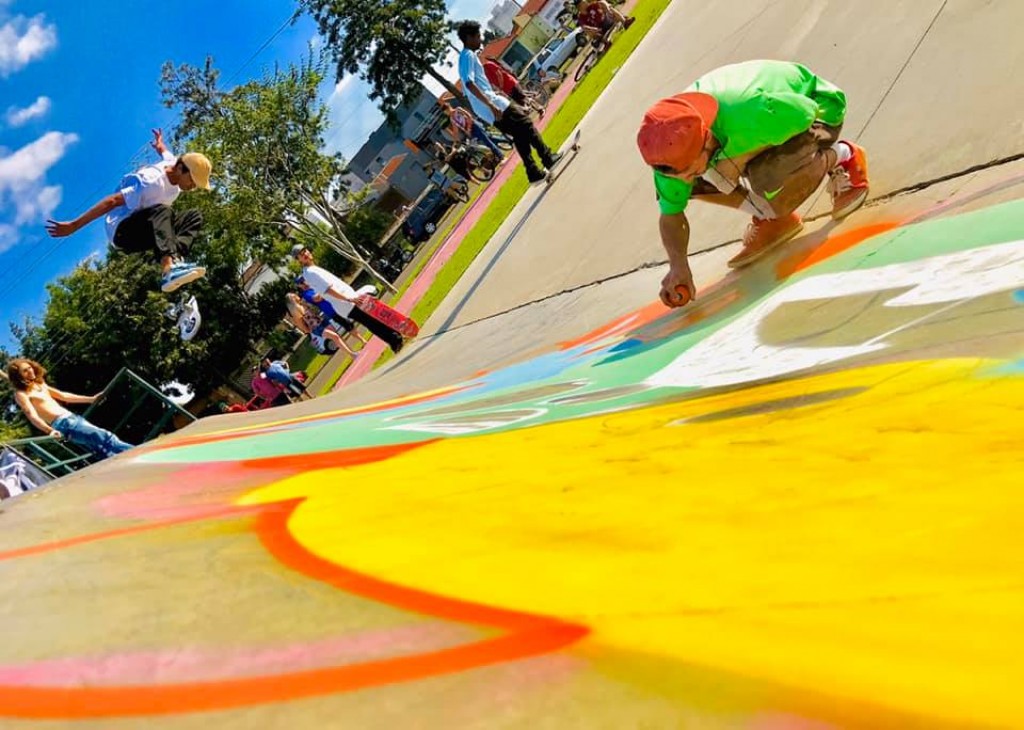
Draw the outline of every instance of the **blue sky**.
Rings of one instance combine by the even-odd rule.
[[[101,220],[58,243],[47,237],[42,225],[48,216],[69,221],[113,189],[121,176],[139,164],[154,159],[146,145],[152,127],[174,125],[173,114],[159,103],[159,75],[162,62],[201,64],[209,53],[226,80],[236,74],[235,85],[260,75],[270,65],[298,60],[316,38],[315,26],[306,17],[286,29],[246,67],[246,62],[295,10],[295,4],[286,0],[228,0],[153,4],[139,0],[0,0],[0,344],[12,346],[6,322],[42,313],[46,299],[45,284],[72,269],[79,261],[106,252],[106,242]],[[382,121],[360,79],[349,78],[325,84],[323,98],[330,105],[332,124],[327,146],[350,157]],[[486,18],[494,0],[457,0],[448,4],[452,17]]]

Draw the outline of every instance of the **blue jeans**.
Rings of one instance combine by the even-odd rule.
[[[116,435],[111,432],[96,426],[80,416],[75,414],[63,415],[51,422],[51,427],[60,432],[65,439],[85,448],[101,458],[106,458],[123,452],[134,447],[119,439]]]
[[[474,120],[472,132],[472,137],[483,144],[499,158],[499,159],[505,156],[487,133],[480,122]]]

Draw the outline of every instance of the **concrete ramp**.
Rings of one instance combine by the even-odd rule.
[[[669,312],[655,301],[662,270],[649,232],[655,213],[649,190],[623,193],[629,204],[580,205],[596,188],[609,197],[634,164],[626,140],[589,153],[607,164],[587,168],[587,150],[544,199],[527,198],[412,347],[391,365],[340,393],[290,408],[212,419],[5,504],[0,512],[0,579],[6,587],[0,648],[0,724],[5,727],[202,728],[650,728],[1009,727],[1023,724],[1024,532],[1024,163],[1012,160],[1022,141],[1019,70],[1001,65],[1019,45],[973,49],[963,63],[1009,85],[987,113],[1003,136],[966,138],[940,124],[917,110],[934,102],[919,53],[961,48],[983,22],[996,37],[1024,19],[1013,2],[883,3],[692,3],[678,0],[585,122],[584,134],[599,139],[663,88],[638,88],[663,70],[700,72],[714,59],[813,49],[840,86],[875,90],[876,112],[859,119],[878,140],[880,183],[870,206],[839,225],[819,216],[801,237],[741,274],[723,268],[745,223],[739,216],[694,215],[702,252],[692,259],[703,290],[689,308]],[[617,250],[595,231],[602,220],[609,235],[633,223],[636,251]],[[841,32],[862,40],[859,47],[829,47],[823,39]],[[715,53],[692,47],[702,27]],[[867,43],[878,51],[876,68],[862,58]],[[926,178],[910,169],[928,160]]]

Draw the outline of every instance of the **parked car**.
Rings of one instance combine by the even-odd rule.
[[[414,243],[420,243],[430,237],[436,230],[436,224],[452,204],[452,199],[434,186],[409,214],[403,226],[403,230],[408,240]]]
[[[581,29],[577,28],[561,38],[555,37],[548,42],[530,65],[526,77],[532,79],[537,79],[539,69],[544,69],[548,73],[561,77],[561,67],[578,52],[581,43],[577,39],[582,33]]]

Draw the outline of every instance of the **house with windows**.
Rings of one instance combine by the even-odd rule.
[[[389,188],[399,195],[410,201],[419,197],[429,185],[429,180],[424,168],[432,160],[427,153],[408,141],[420,139],[428,129],[437,123],[439,111],[436,97],[426,87],[421,87],[421,91],[415,100],[398,110],[398,126],[392,126],[385,122],[374,132],[349,162],[349,173],[367,185],[382,182],[379,178],[383,172]]]
[[[530,61],[560,29],[557,17],[564,8],[564,0],[527,0],[513,20],[513,29],[508,36],[494,41],[486,46],[481,53],[481,58],[494,58],[503,62],[517,73],[523,69]]]

